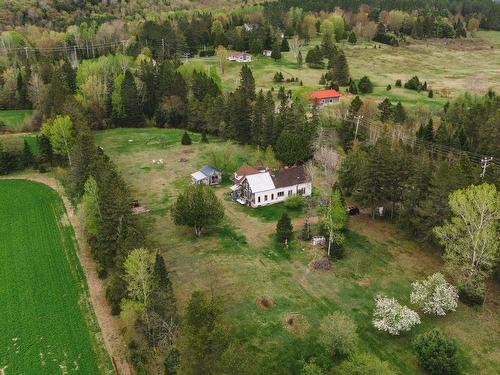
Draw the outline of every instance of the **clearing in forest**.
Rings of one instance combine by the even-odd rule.
[[[490,289],[487,306],[479,311],[459,303],[458,310],[443,317],[431,317],[421,314],[422,323],[412,331],[396,337],[377,331],[371,323],[375,295],[382,294],[397,298],[403,304],[410,305],[411,283],[443,269],[440,254],[408,239],[391,224],[380,220],[371,220],[366,214],[350,218],[344,259],[333,263],[330,271],[317,272],[309,264],[325,252],[297,239],[287,250],[276,244],[273,238],[277,219],[285,207],[279,204],[257,210],[235,204],[228,198],[229,184],[214,187],[216,193],[223,201],[226,218],[220,227],[209,230],[200,238],[195,238],[192,229],[173,225],[169,211],[179,192],[190,183],[190,173],[211,162],[208,149],[232,147],[231,157],[238,167],[244,161],[252,163],[255,150],[248,146],[233,145],[211,136],[209,145],[200,143],[200,134],[190,133],[193,144],[185,147],[180,144],[183,129],[114,129],[94,133],[97,142],[114,161],[140,203],[152,210],[142,217],[157,248],[165,255],[180,312],[183,313],[192,292],[198,289],[212,293],[223,301],[226,315],[236,328],[237,335],[256,350],[255,363],[273,364],[272,374],[298,373],[302,367],[302,360],[316,356],[321,350],[317,342],[318,328],[322,318],[336,311],[344,312],[356,321],[361,340],[360,351],[374,353],[402,374],[421,374],[412,345],[416,335],[436,327],[460,344],[459,360],[466,374],[491,374],[500,371],[500,312],[497,288]],[[301,230],[305,212],[288,212],[292,216],[296,239]],[[314,185],[317,195],[320,184],[317,178]],[[159,159],[165,160],[161,166],[152,163]]]
[[[62,201],[56,192],[47,186],[35,182],[23,180],[0,180],[0,306],[0,367],[5,375],[28,374],[46,375],[71,373],[88,374],[104,374],[111,373],[109,358],[98,338],[99,329],[87,296],[87,284],[78,260],[72,228],[69,224]]]

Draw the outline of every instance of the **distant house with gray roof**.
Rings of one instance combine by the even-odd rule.
[[[222,173],[219,171],[209,166],[203,166],[200,170],[191,174],[192,183],[197,184],[214,185],[222,183]]]

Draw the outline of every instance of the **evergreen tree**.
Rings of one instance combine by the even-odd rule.
[[[265,107],[263,119],[263,129],[261,130],[262,136],[261,146],[264,148],[270,145],[274,145],[275,141],[274,134],[274,125],[275,107],[275,103],[271,91],[268,91],[265,98]]]
[[[349,114],[352,116],[356,115],[362,107],[363,103],[359,96],[357,94],[356,96],[351,102],[349,108]]]
[[[133,75],[128,69],[125,73],[121,87],[121,98],[123,110],[123,122],[124,126],[133,127],[139,127],[143,125],[144,119],[135,81]]]
[[[192,144],[192,140],[186,130],[183,134],[181,141],[181,144],[184,145],[190,145]]]
[[[266,103],[265,102],[265,98],[262,90],[260,90],[257,97],[253,110],[252,120],[251,139],[251,144],[259,146],[263,146],[262,141],[263,135],[262,135],[264,127],[264,116]]]
[[[285,38],[282,39],[281,48],[281,52],[289,52],[290,50],[289,44],[287,39]]]
[[[61,77],[63,81],[64,86],[68,88],[71,93],[75,93],[76,91],[77,86],[76,79],[76,72],[71,65],[71,64],[68,59],[64,59],[63,63],[60,68],[61,72]]]
[[[369,93],[373,92],[373,85],[371,81],[368,76],[363,76],[360,80],[358,84],[358,88],[361,94],[362,93]]]
[[[278,40],[276,40],[273,44],[272,48],[271,57],[272,58],[276,61],[280,59],[281,59],[281,46]]]
[[[30,166],[33,164],[34,160],[34,156],[28,143],[27,139],[24,139],[23,154],[22,161],[23,159],[23,165],[25,168]]]
[[[16,86],[16,91],[18,104],[20,108],[27,108],[29,105],[28,90],[27,86],[28,82],[25,82],[19,69],[17,77]]]
[[[48,117],[54,116],[62,113],[62,109],[67,96],[71,93],[69,88],[66,85],[61,70],[57,68],[52,74],[51,80],[48,86],[48,90],[45,99],[44,103],[42,103],[42,110],[44,114]]]
[[[398,79],[397,81],[396,79],[395,86],[398,87],[402,87],[402,83],[400,79]]]
[[[403,123],[406,119],[406,112],[401,102],[398,102],[393,111],[393,118],[394,122],[399,123]]]
[[[240,89],[244,94],[245,97],[250,100],[254,100],[256,96],[255,87],[255,80],[253,76],[252,72],[249,66],[243,64],[240,74]]]
[[[207,136],[206,130],[203,130],[202,132],[201,139],[201,143],[209,143]]]
[[[357,39],[356,35],[353,30],[349,35],[348,40],[348,42],[352,44],[356,44],[357,43]]]
[[[358,89],[356,84],[354,80],[351,79],[350,81],[349,88],[350,89],[348,89],[350,93],[356,95],[358,93]]]
[[[286,212],[283,212],[283,213],[278,221],[276,228],[276,237],[278,242],[280,243],[284,243],[288,244],[291,241],[293,233],[293,227],[290,218]]]
[[[160,287],[166,290],[170,289],[173,287],[172,286],[165,263],[164,258],[158,253],[157,253],[155,258],[154,269],[154,275],[157,282]]]
[[[392,88],[392,87],[389,83],[386,88],[386,91],[390,91]]]
[[[299,68],[302,68],[303,64],[303,59],[301,51],[299,49],[297,56],[297,63]]]
[[[350,78],[349,73],[349,69],[346,56],[343,51],[338,51],[335,55],[333,62],[333,66],[331,72],[331,80],[336,83],[340,86],[348,86]]]
[[[435,97],[434,96],[433,90],[431,88],[428,93],[428,97],[431,98]]]
[[[379,111],[380,109],[380,119],[382,122],[386,122],[391,119],[393,112],[393,106],[389,99],[385,98],[378,106]]]

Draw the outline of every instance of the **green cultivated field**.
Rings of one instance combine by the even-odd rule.
[[[23,127],[25,118],[31,118],[33,110],[0,110],[0,121],[3,121],[8,129],[12,129],[18,131],[20,131]]]
[[[98,343],[99,331],[87,295],[86,281],[77,257],[73,231],[67,219],[62,201],[56,192],[47,186],[34,182],[22,180],[0,180],[0,306],[0,367],[5,375],[32,374],[40,375],[69,374],[75,373],[89,375],[111,373],[109,358],[102,345]]]
[[[301,367],[300,358],[307,360],[323,351],[316,343],[319,323],[323,317],[335,311],[344,311],[356,321],[361,339],[360,351],[373,353],[387,361],[402,374],[421,374],[411,343],[416,335],[437,326],[460,346],[459,359],[466,374],[494,374],[500,372],[500,320],[499,291],[492,287],[489,305],[482,312],[460,304],[457,311],[444,317],[421,316],[422,324],[409,333],[396,337],[374,330],[371,321],[375,295],[380,293],[395,297],[403,304],[408,305],[412,282],[443,269],[440,254],[409,240],[391,224],[362,215],[350,219],[345,258],[333,264],[331,272],[313,271],[308,264],[324,252],[302,241],[294,241],[288,251],[276,245],[273,239],[277,217],[286,208],[276,205],[253,211],[231,202],[227,197],[228,186],[215,187],[216,194],[223,199],[226,218],[222,226],[196,239],[190,229],[173,225],[168,210],[181,189],[190,183],[190,174],[207,162],[207,147],[227,147],[227,143],[213,139],[209,145],[198,143],[200,136],[192,136],[193,146],[180,146],[182,131],[171,129],[114,129],[95,133],[96,141],[115,162],[141,204],[152,210],[143,217],[156,244],[166,259],[179,307],[182,313],[193,290],[213,291],[222,299],[227,317],[235,326],[240,337],[254,347],[256,354],[255,363],[274,363],[280,371],[269,371],[265,374],[296,374]],[[240,161],[251,160],[254,151],[249,147],[233,146],[235,158]],[[302,227],[303,213],[291,211],[297,236]],[[272,307],[264,308],[257,303],[263,295],[272,301]],[[300,317],[292,328],[284,324],[290,316]],[[165,166],[153,166],[152,159],[165,159]],[[315,176],[315,188],[320,185]]]

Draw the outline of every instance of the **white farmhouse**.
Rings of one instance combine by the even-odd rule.
[[[235,61],[241,63],[248,63],[252,61],[252,55],[249,54],[244,52],[230,52],[227,57],[227,60],[230,61]]]
[[[312,180],[303,166],[296,166],[273,171],[256,170],[256,173],[251,173],[241,177],[231,188],[233,200],[252,207],[256,207],[268,205],[285,201],[289,197],[297,195],[306,196],[310,196],[312,192]]]

